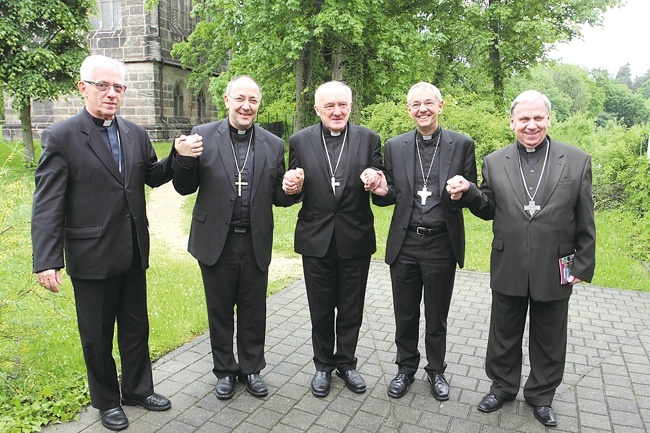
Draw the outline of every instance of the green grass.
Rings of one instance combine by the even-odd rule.
[[[0,277],[0,432],[27,432],[39,430],[42,424],[72,419],[88,401],[85,373],[76,322],[72,285],[66,276],[60,294],[52,294],[38,286],[31,272],[30,212],[33,189],[33,170],[24,167],[21,150],[15,145],[0,142]],[[151,330],[150,347],[154,360],[207,330],[207,322],[203,289],[198,264],[188,255],[173,257],[160,245],[153,243],[150,269],[148,273],[148,299]],[[611,211],[597,213],[597,264],[594,285],[650,292],[650,278],[642,263],[647,260],[650,249],[650,217],[640,220],[631,215]],[[488,272],[492,224],[467,214],[465,219],[467,232],[467,252],[465,269]],[[293,251],[293,235],[300,204],[289,208],[275,208],[274,257],[298,257]],[[375,214],[378,251],[372,258],[383,261],[387,233],[393,207],[372,207]],[[270,281],[269,292],[277,291],[291,283],[295,277],[289,276]],[[189,197],[185,204],[188,231],[193,200]],[[155,145],[159,155],[166,155],[170,147],[168,143]]]

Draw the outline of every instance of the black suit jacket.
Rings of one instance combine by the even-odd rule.
[[[197,133],[203,137],[203,154],[188,167],[184,167],[175,158],[173,165],[173,183],[176,190],[183,195],[191,194],[199,189],[193,213],[188,250],[200,262],[209,265],[215,264],[221,255],[230,227],[237,191],[235,187],[235,170],[228,119],[218,121],[194,127],[192,133]],[[296,202],[297,198],[285,194],[282,189],[282,179],[285,171],[284,146],[282,139],[254,124],[254,165],[250,209],[250,216],[253,246],[257,264],[261,270],[267,269],[271,261],[274,224],[272,206],[288,206]]]
[[[474,183],[458,202],[481,218],[493,221],[493,238],[490,269],[492,290],[511,296],[529,296],[538,301],[549,301],[567,298],[572,294],[572,285],[560,285],[559,258],[575,252],[575,258],[572,274],[584,281],[592,281],[595,265],[595,228],[591,182],[591,158],[587,153],[573,146],[550,139],[550,146],[546,172],[534,201],[542,208],[532,217],[522,208],[530,202],[524,188],[519,168],[516,142],[485,156],[482,173],[483,181],[479,189]]]
[[[385,262],[389,264],[393,263],[397,256],[405,239],[413,207],[416,160],[416,150],[415,131],[413,130],[388,140],[385,147],[386,176],[388,184],[388,194],[383,197],[373,195],[373,202],[380,206],[395,205],[388,236]],[[461,209],[453,209],[450,203],[450,198],[446,190],[446,181],[456,175],[461,175],[472,182],[477,181],[474,141],[467,136],[442,128],[439,154],[439,183],[442,209],[456,260],[460,267],[464,267],[465,239],[463,215]]]
[[[346,177],[338,188],[344,188],[340,198],[335,197],[331,189],[329,167],[325,156],[320,123],[293,134],[290,139],[290,169],[300,167],[304,169],[305,177],[302,193],[303,204],[298,216],[295,234],[295,253],[316,257],[323,257],[327,252],[333,233],[335,234],[338,253],[343,258],[370,256],[376,251],[376,243],[374,227],[374,216],[371,210],[369,194],[360,178],[361,173],[367,168],[372,167],[382,169],[380,137],[369,129],[348,122],[348,156]]]
[[[71,277],[83,279],[104,279],[126,272],[131,266],[134,248],[133,239],[137,239],[143,269],[148,269],[149,238],[144,189],[145,183],[152,187],[162,185],[172,178],[170,158],[158,161],[145,129],[121,117],[116,116],[124,158],[124,176],[120,173],[109,148],[89,114],[85,110],[75,116],[46,128],[42,134],[43,151],[35,174],[36,187],[34,195],[32,217],[33,268],[35,273],[48,269],[59,269],[67,265],[67,272]],[[133,237],[132,226],[136,230]]]

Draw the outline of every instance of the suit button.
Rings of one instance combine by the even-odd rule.
[[[129,221],[131,220],[131,215],[126,215],[126,220]]]

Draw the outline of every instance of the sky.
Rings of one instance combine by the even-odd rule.
[[[565,63],[577,64],[589,68],[606,68],[614,77],[620,67],[630,62],[632,78],[642,75],[650,68],[650,0],[626,0],[621,8],[609,9],[604,16],[603,27],[592,27],[587,25],[583,27],[583,36],[581,40],[576,39],[567,44],[556,44],[556,50],[550,53],[550,58],[561,60]]]

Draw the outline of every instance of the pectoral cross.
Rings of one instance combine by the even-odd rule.
[[[338,182],[335,180],[335,176],[331,176],[331,184],[333,193],[335,194],[335,188],[338,186],[340,186],[340,182]]]
[[[427,189],[426,185],[424,185],[422,190],[418,191],[417,194],[421,199],[421,205],[425,205],[426,203],[426,199],[433,194],[432,193],[432,192],[427,190]]]
[[[531,217],[536,213],[536,211],[540,210],[542,208],[538,205],[536,205],[535,201],[531,199],[529,203],[529,204],[524,206],[523,209],[528,212]]]
[[[238,181],[234,182],[236,183],[234,184],[238,186],[238,196],[242,197],[242,185],[247,186],[248,184],[248,182],[242,182],[242,174],[240,173],[238,173]]]

